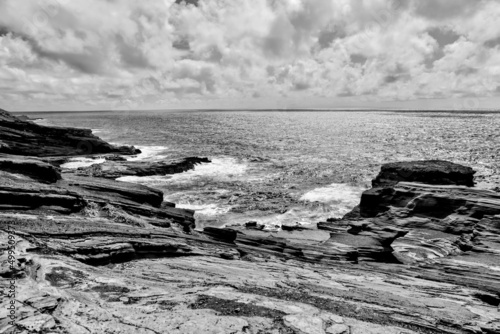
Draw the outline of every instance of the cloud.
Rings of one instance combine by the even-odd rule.
[[[416,13],[425,17],[438,20],[439,19],[446,19],[459,17],[469,15],[475,11],[478,10],[481,5],[481,0],[476,1],[464,0],[415,0]]]
[[[9,83],[0,93],[0,97],[22,109],[21,96],[34,104],[58,107],[61,103],[85,105],[90,102],[103,108],[110,107],[130,106],[130,101],[147,102],[160,108],[165,101],[176,101],[180,107],[195,101],[279,100],[284,96],[314,104],[320,98],[336,99],[346,97],[385,100],[408,100],[467,96],[471,94],[489,96],[499,96],[495,83],[500,79],[499,39],[500,3],[493,0],[204,0],[195,1],[163,0],[143,2],[131,0],[88,0],[84,1],[52,0],[29,1],[3,0],[0,4],[0,77]]]

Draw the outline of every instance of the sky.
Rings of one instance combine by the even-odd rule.
[[[170,0],[0,0],[0,108],[15,111],[46,110],[195,109],[248,109],[355,108],[442,109],[459,110],[500,108],[500,0]]]

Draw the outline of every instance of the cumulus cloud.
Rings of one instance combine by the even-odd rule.
[[[273,101],[305,101],[302,106],[316,107],[315,101],[329,101],[334,105],[346,97],[352,101],[397,101],[438,98],[457,98],[470,96],[495,97],[500,95],[496,83],[500,78],[500,33],[495,27],[500,26],[500,3],[494,0],[171,0],[136,1],[132,0],[39,0],[35,1],[1,0],[0,8],[0,98],[13,108],[24,109],[45,104],[47,109],[73,107],[119,108],[147,106],[161,108],[192,106],[192,102],[213,106],[219,104],[241,107],[242,100],[260,106]]]

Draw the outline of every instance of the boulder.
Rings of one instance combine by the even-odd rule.
[[[474,176],[475,172],[472,168],[449,162],[440,160],[429,160],[425,161],[415,161],[390,163],[383,165],[379,174],[372,182],[372,187],[381,187],[392,186],[402,181],[411,182],[416,182],[428,184],[447,185],[461,185],[470,187],[474,186]]]

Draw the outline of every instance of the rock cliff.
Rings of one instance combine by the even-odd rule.
[[[16,155],[44,157],[51,156],[64,156],[85,155],[103,153],[115,153],[127,155],[140,153],[140,150],[128,146],[117,147],[109,144],[92,134],[91,130],[71,128],[65,128],[42,126],[28,120],[18,118],[0,108],[0,153]]]

